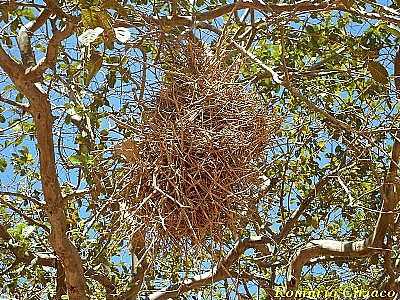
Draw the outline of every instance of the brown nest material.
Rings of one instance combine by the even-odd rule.
[[[229,228],[239,230],[238,226],[243,223],[247,209],[256,201],[255,188],[259,182],[259,173],[256,168],[265,158],[265,151],[280,121],[271,111],[267,111],[256,94],[250,91],[247,84],[238,82],[239,61],[227,63],[231,58],[224,54],[212,55],[198,42],[190,38],[183,38],[161,52],[164,74],[160,91],[152,107],[143,112],[143,120],[142,139],[136,143],[131,140],[121,143],[118,149],[130,163],[130,169],[134,175],[128,188],[134,216],[147,228],[155,228],[159,238],[171,238],[176,241],[189,240],[196,244],[212,233],[213,238],[219,240],[223,237],[224,229]]]

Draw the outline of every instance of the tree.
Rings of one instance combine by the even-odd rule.
[[[316,288],[344,293],[354,289],[394,291],[383,295],[392,300],[399,291],[398,206],[400,143],[398,94],[400,90],[400,53],[397,45],[400,34],[400,9],[398,1],[247,1],[122,1],[104,0],[54,1],[13,1],[0,1],[0,68],[1,72],[0,117],[1,126],[0,189],[0,245],[1,293],[22,299],[130,299],[148,297],[153,300],[181,297],[229,297],[294,298],[290,290]],[[120,142],[132,136],[145,105],[158,92],[162,66],[159,55],[164,43],[190,33],[215,51],[219,40],[225,40],[227,47],[247,60],[241,67],[240,79],[248,83],[283,120],[279,131],[265,158],[263,193],[248,219],[247,229],[239,234],[226,229],[224,244],[214,244],[211,235],[198,254],[192,249],[178,249],[140,239],[124,204],[108,196],[125,185],[120,166],[123,160],[135,155],[134,148]],[[279,286],[285,287],[286,294],[276,292]],[[169,38],[163,41],[155,32]]]

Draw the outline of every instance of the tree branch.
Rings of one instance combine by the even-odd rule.
[[[23,112],[27,112],[29,110],[29,106],[27,104],[19,103],[9,99],[7,99],[0,95],[0,102],[2,102],[13,106],[17,108],[22,110]]]
[[[18,73],[20,74],[24,74],[24,70],[20,64],[19,64],[10,57],[5,51],[0,42],[0,66],[4,71],[6,73],[11,77],[18,77]]]
[[[46,4],[48,9],[54,14],[61,18],[69,19],[73,18],[73,17],[65,13],[58,4],[57,2],[59,1],[55,0],[44,0],[44,1]]]
[[[323,256],[328,257],[332,256],[337,257],[357,257],[370,256],[382,250],[380,249],[370,248],[370,238],[358,241],[347,241],[323,240],[315,240],[310,242],[295,252],[289,266],[287,274],[288,274],[287,283],[288,288],[294,288],[297,286],[301,273],[302,267],[313,258],[321,257]]]
[[[4,205],[12,210],[21,216],[27,221],[31,224],[35,225],[42,228],[43,229],[47,232],[51,231],[50,230],[47,226],[37,221],[23,212],[23,211],[11,203],[10,203],[3,199],[3,197],[0,197],[0,202],[4,204]]]
[[[173,286],[164,291],[156,292],[149,296],[149,300],[165,300],[171,298],[175,298],[182,293],[192,290],[200,288],[207,285],[221,280],[230,276],[229,269],[240,257],[247,249],[257,247],[258,245],[262,245],[274,243],[274,240],[268,235],[259,236],[251,238],[247,238],[237,241],[235,245],[227,255],[219,261],[219,262],[211,271],[195,276],[191,279],[185,280],[181,283]]]
[[[43,255],[35,254],[25,249],[21,246],[17,245],[13,245],[8,242],[14,238],[9,234],[5,225],[0,224],[0,239],[6,242],[6,246],[14,255],[16,260],[16,264],[23,262],[28,265],[35,259],[37,258],[37,264],[44,266],[55,267],[57,258],[51,255]]]
[[[34,85],[20,79],[15,81],[16,86],[25,87],[29,87],[32,92],[25,91],[25,95],[34,92],[36,96],[28,95],[31,102],[31,112],[33,116],[36,127],[36,135],[39,152],[40,168],[40,172],[44,195],[46,203],[45,208],[51,224],[50,242],[56,253],[60,257],[64,267],[69,298],[72,300],[83,300],[87,299],[86,292],[86,287],[82,263],[78,250],[76,248],[68,238],[66,233],[67,229],[67,222],[66,215],[64,210],[66,203],[61,193],[61,190],[56,169],[52,129],[53,125],[53,118],[49,101],[46,94],[43,93]]]
[[[62,196],[56,169],[53,139],[53,117],[49,100],[39,84],[34,84],[30,79],[26,77],[23,68],[9,57],[0,44],[0,66],[8,75],[18,89],[29,99],[30,105],[30,112],[32,115],[35,123],[37,144],[39,150],[40,172],[43,191],[46,204],[45,209],[51,225],[51,232],[49,237],[50,243],[61,261],[64,267],[69,299],[74,300],[86,300],[86,285],[81,258],[78,251],[69,239],[66,233],[67,229],[67,221],[65,211],[65,201]]]
[[[400,187],[400,182],[398,177],[398,173],[400,156],[400,130],[398,130],[395,136],[393,145],[389,170],[381,190],[381,196],[383,200],[381,211],[373,235],[373,246],[378,247],[383,244],[385,235],[389,230],[391,234],[394,230],[395,215],[394,211],[400,200],[398,190]],[[397,79],[400,77],[400,70],[398,66],[400,65],[400,47],[396,54],[394,63],[395,67],[394,74]],[[397,96],[400,92],[398,89],[400,87],[396,84],[396,92]]]
[[[30,78],[38,78],[44,73],[47,68],[51,68],[55,65],[59,47],[61,42],[65,39],[69,37],[74,31],[77,26],[69,21],[62,30],[55,32],[49,42],[46,53],[46,56],[42,59],[34,66],[30,68],[26,71],[26,76]]]
[[[310,204],[321,191],[329,181],[327,176],[323,178],[322,178],[308,194],[305,199],[301,202],[300,206],[294,211],[289,219],[283,226],[276,239],[277,243],[281,242],[288,234],[298,221],[299,218],[308,207]]]
[[[363,10],[356,10],[352,8],[348,8],[342,4],[342,1],[323,1],[319,3],[307,0],[299,1],[293,4],[281,3],[266,3],[261,0],[243,0],[237,2],[220,6],[218,8],[203,12],[197,13],[193,15],[179,15],[143,17],[150,22],[155,22],[162,26],[191,26],[200,21],[205,21],[212,20],[230,13],[245,9],[252,9],[269,14],[274,15],[285,13],[303,13],[321,11],[343,11],[361,17],[369,19],[385,20],[395,24],[400,24],[400,17],[387,12],[387,11],[383,14],[372,12],[367,12]]]
[[[115,284],[105,275],[98,273],[97,273],[93,270],[89,270],[85,272],[86,275],[95,280],[103,286],[106,291],[106,300],[116,299],[115,295],[117,290],[117,288]]]
[[[145,241],[143,236],[140,231],[132,237],[131,242],[132,269],[132,273],[131,288],[119,299],[137,299],[138,294],[142,286],[144,280],[145,274],[149,266],[149,264],[146,258],[147,253],[145,245]]]
[[[36,62],[34,53],[31,44],[31,38],[32,34],[42,26],[47,20],[50,15],[50,10],[44,9],[36,19],[32,21],[25,25],[22,25],[18,32],[17,39],[18,45],[20,52],[22,60],[23,66],[26,69],[33,66]]]
[[[194,16],[172,15],[174,16],[153,16],[147,19],[156,22],[163,26],[190,26],[197,21],[201,21],[212,20],[235,11],[246,9],[252,9],[268,13],[276,13],[278,14],[286,12],[308,12],[326,10],[330,9],[331,11],[336,6],[329,1],[324,1],[321,3],[315,3],[315,1],[300,1],[294,4],[281,4],[265,3],[262,1],[243,0],[237,2],[220,6],[217,8],[205,12],[194,14]]]
[[[345,257],[360,257],[371,256],[375,254],[391,250],[384,248],[384,241],[387,234],[392,232],[394,228],[394,218],[395,214],[394,210],[399,202],[399,192],[400,184],[398,176],[398,172],[400,156],[400,130],[398,130],[394,139],[389,170],[381,189],[382,205],[378,219],[373,232],[367,239],[356,241],[346,241],[342,242],[333,240],[316,240],[312,241],[302,248],[297,251],[292,257],[287,275],[287,286],[290,288],[295,288],[299,281],[301,274],[302,266],[313,258],[324,256]],[[398,51],[396,58],[395,65],[399,64],[400,55]],[[396,67],[395,76],[400,76],[400,69]]]

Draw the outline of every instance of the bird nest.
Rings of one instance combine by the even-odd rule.
[[[214,55],[199,42],[191,38],[186,37],[164,47],[160,54],[164,74],[159,91],[153,105],[142,112],[141,137],[139,141],[126,140],[117,147],[118,153],[124,155],[132,175],[125,189],[125,197],[131,200],[130,204],[132,213],[137,220],[147,228],[155,229],[159,237],[171,238],[176,241],[189,240],[197,244],[212,233],[213,239],[221,239],[225,228],[239,229],[245,218],[248,208],[254,206],[260,174],[257,169],[265,158],[265,152],[280,121],[271,110],[267,110],[258,95],[250,90],[248,84],[239,82],[239,60],[234,60],[228,51]]]

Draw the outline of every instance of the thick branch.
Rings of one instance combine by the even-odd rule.
[[[11,77],[18,77],[18,74],[23,74],[24,70],[21,65],[20,65],[15,61],[8,55],[0,44],[0,66],[4,71],[6,73]]]
[[[38,17],[37,19],[30,23],[26,26],[28,31],[32,34],[45,24],[47,20],[50,16],[51,14],[49,10],[48,9],[44,9]]]
[[[45,202],[46,202],[45,208],[51,225],[51,232],[49,238],[51,245],[60,259],[64,267],[69,298],[72,300],[83,300],[87,299],[86,292],[86,287],[82,263],[79,252],[66,235],[67,223],[65,211],[65,202],[62,196],[56,169],[52,128],[53,130],[53,118],[49,100],[46,94],[41,89],[40,85],[33,84],[25,75],[21,66],[11,59],[0,45],[0,66],[9,76],[15,85],[30,101],[30,111],[34,119],[36,130],[37,145],[39,150],[40,170],[41,179]]]
[[[379,216],[378,221],[373,234],[373,244],[375,247],[379,247],[383,244],[385,235],[389,231],[393,231],[395,216],[394,210],[399,202],[399,196],[398,189],[400,188],[400,184],[398,174],[400,155],[400,129],[394,138],[393,149],[392,148],[391,160],[388,173],[381,189],[381,194],[383,201],[381,211],[382,212]],[[400,65],[400,50],[399,48],[396,54],[394,63],[395,67],[394,71],[397,96],[399,93],[397,80],[400,76],[400,70],[398,66]]]
[[[289,266],[288,271],[287,286],[294,289],[297,285],[301,274],[302,267],[313,258],[320,257],[350,257],[348,258],[357,257],[370,256],[380,251],[370,247],[370,239],[364,239],[366,240],[354,241],[347,241],[323,240],[315,240],[310,242],[300,249],[295,252]]]
[[[49,238],[52,246],[59,257],[60,257],[64,267],[69,298],[70,299],[82,300],[87,299],[85,281],[82,263],[78,252],[76,248],[68,238],[66,234],[67,228],[67,222],[64,209],[66,204],[62,196],[57,174],[56,170],[52,129],[53,123],[53,119],[49,102],[46,95],[41,92],[36,87],[36,97],[30,97],[31,103],[31,110],[36,126],[36,132],[40,161],[40,172],[46,206],[46,210],[51,224],[51,233]],[[17,86],[25,86],[26,82],[15,81]],[[35,89],[35,86],[31,86],[30,89]]]
[[[88,276],[96,281],[101,284],[104,288],[106,292],[106,300],[117,299],[115,295],[117,290],[116,286],[107,276],[100,273],[98,273],[93,270],[89,270],[85,272],[87,276]],[[123,298],[124,300],[128,298]]]

